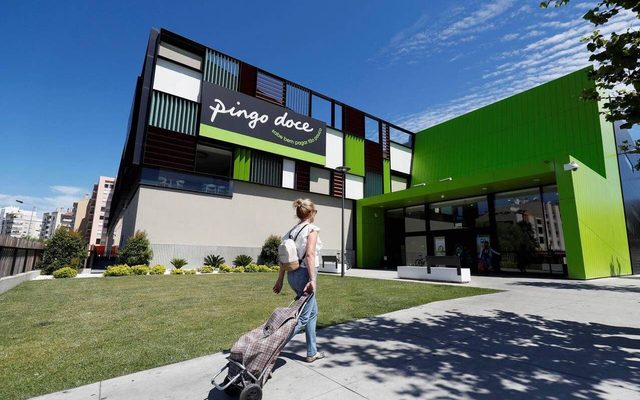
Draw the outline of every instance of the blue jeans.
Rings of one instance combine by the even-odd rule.
[[[307,356],[311,357],[317,354],[316,333],[316,327],[318,311],[316,299],[314,294],[306,303],[301,312],[298,320],[289,340],[304,328],[305,330],[307,349]],[[287,280],[292,289],[296,292],[296,296],[301,296],[307,283],[309,282],[309,278],[307,268],[302,268],[287,273]]]

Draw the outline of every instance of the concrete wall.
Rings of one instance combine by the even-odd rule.
[[[4,293],[13,288],[24,282],[34,279],[40,275],[41,270],[35,270],[18,274],[17,275],[0,278],[0,294]]]
[[[154,262],[170,267],[169,260],[174,257],[186,258],[192,268],[201,266],[205,255],[214,253],[223,255],[229,265],[238,254],[248,254],[256,260],[264,240],[271,234],[282,235],[297,222],[292,205],[294,199],[306,196],[316,203],[319,212],[315,222],[321,229],[320,235],[324,248],[321,254],[335,255],[340,249],[340,211],[341,199],[312,193],[303,193],[285,189],[235,181],[233,198],[226,198],[158,188],[140,187],[123,216],[123,240],[136,230],[146,230],[154,251]],[[353,259],[352,201],[346,200],[345,205],[345,238],[348,255]]]

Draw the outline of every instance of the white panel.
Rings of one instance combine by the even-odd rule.
[[[346,175],[346,186],[345,197],[347,198],[356,200],[364,198],[364,178],[359,176],[351,175]]]
[[[407,187],[407,180],[404,178],[392,176],[391,179],[391,192],[397,192],[395,191],[405,190]]]
[[[330,128],[327,128],[326,137],[326,160],[325,165],[327,168],[334,169],[339,166],[343,165],[343,135],[341,132],[334,130]]]
[[[191,67],[195,69],[200,70],[201,68],[202,58],[197,55],[172,45],[167,43],[163,42],[159,44],[158,55]]]
[[[401,172],[406,174],[410,174],[411,166],[411,161],[412,153],[411,149],[405,147],[391,142],[390,156],[391,170]]]
[[[295,161],[287,159],[283,159],[282,187],[294,189],[295,175]]]
[[[330,194],[330,179],[331,175],[329,170],[314,167],[310,167],[310,186],[309,191],[311,192],[325,194]]]
[[[180,97],[196,102],[200,102],[200,90],[202,77],[201,73],[163,59],[158,59],[155,71],[155,75],[153,89],[168,93]]]

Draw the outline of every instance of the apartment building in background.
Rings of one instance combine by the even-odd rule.
[[[18,207],[11,206],[0,209],[0,235],[6,235],[19,238],[23,238],[27,237],[34,238],[39,238],[42,224],[42,218],[38,217],[37,212],[35,209],[31,211],[22,210]]]
[[[68,208],[65,212],[64,208],[59,208],[51,212],[46,212],[43,214],[41,227],[40,238],[43,239],[47,239],[51,238],[58,228],[63,227],[71,229],[73,228],[73,211]]]
[[[103,176],[100,176],[98,182],[94,185],[91,197],[87,202],[86,213],[86,228],[83,235],[88,244],[89,248],[96,245],[101,246],[105,245],[107,241],[107,225],[110,215],[110,210],[115,182],[115,178]],[[81,210],[83,201],[79,201],[76,208],[81,216]],[[78,215],[74,222],[74,227],[78,222]],[[119,232],[115,232],[115,235],[119,238]],[[80,221],[79,227],[83,224]]]

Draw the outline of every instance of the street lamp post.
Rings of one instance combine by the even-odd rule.
[[[345,195],[346,187],[346,174],[350,169],[350,167],[344,166],[340,166],[336,168],[337,171],[342,172],[342,194],[341,217],[341,277],[344,277],[345,271],[345,255],[344,222]]]
[[[35,206],[32,206],[32,211],[30,217],[27,231],[26,235],[26,239],[30,237],[30,229],[32,224],[33,216],[35,212],[36,209]],[[16,202],[20,204],[24,204],[25,203],[21,200],[17,200],[16,198]]]

